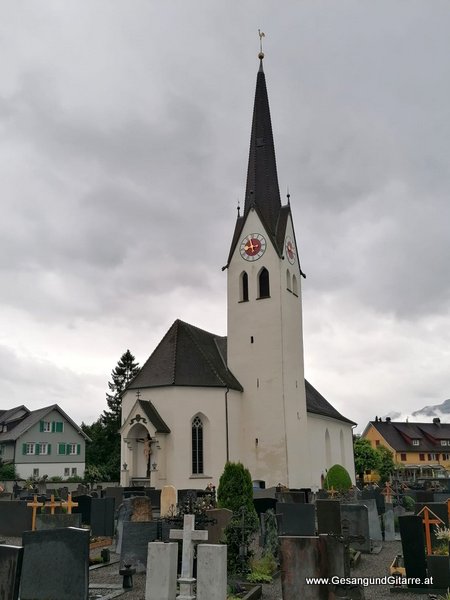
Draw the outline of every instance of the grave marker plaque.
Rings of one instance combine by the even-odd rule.
[[[359,550],[364,553],[370,553],[371,551],[368,510],[367,506],[358,504],[341,504],[341,515],[342,519],[348,521],[349,531],[349,536],[362,536],[366,540],[363,542],[352,542],[352,546],[357,550]]]
[[[148,552],[148,543],[158,540],[158,524],[156,521],[148,522],[137,522],[125,521],[123,524],[123,530],[120,557],[121,569],[126,564],[130,564],[135,568],[137,573],[146,571]],[[170,526],[165,522],[158,523],[161,527],[162,537],[161,541],[165,542],[169,541]]]
[[[399,523],[403,553],[406,575],[409,578],[418,578],[422,582],[418,584],[410,583],[408,587],[425,587],[426,569],[425,542],[423,526],[421,517],[413,515],[399,516]]]
[[[315,535],[315,512],[314,505],[297,503],[277,503],[276,508],[276,513],[282,515],[281,530],[281,535],[290,536],[311,536]]]
[[[316,505],[318,529],[318,534],[330,534],[341,535],[341,517],[340,502],[337,500],[330,500],[316,500]]]

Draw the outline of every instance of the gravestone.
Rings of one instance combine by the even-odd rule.
[[[153,520],[152,506],[150,498],[146,496],[141,497],[135,497],[130,499],[130,505],[131,513],[130,520],[133,522],[147,522]]]
[[[349,536],[361,536],[365,538],[365,542],[356,542],[352,543],[352,547],[364,553],[370,553],[371,551],[368,510],[367,506],[358,504],[341,504],[341,520],[348,520],[349,532]]]
[[[54,514],[42,513],[36,515],[36,530],[43,530],[70,527],[81,528],[81,514],[72,514],[62,513]]]
[[[177,497],[178,505],[181,506],[186,502],[189,500],[195,501],[197,498],[197,490],[195,489],[179,489],[177,495]]]
[[[281,535],[290,536],[311,536],[315,535],[315,512],[314,505],[309,504],[291,503],[277,503],[276,508],[276,513],[282,515],[281,528]]]
[[[416,504],[417,503],[422,503],[424,504],[433,503],[434,497],[434,492],[430,490],[416,490],[415,497]]]
[[[418,584],[409,582],[407,587],[425,587],[426,569],[425,546],[425,542],[423,526],[421,517],[414,515],[399,516],[399,523],[404,561],[407,578],[419,579],[422,582]]]
[[[329,568],[328,557],[325,536],[315,537],[300,537],[280,536],[281,575],[282,595],[283,600],[313,600],[320,599],[327,600],[331,598],[327,584],[307,585],[305,578],[313,577],[320,578],[326,578],[332,575]]]
[[[330,534],[341,535],[341,519],[340,502],[337,500],[332,500],[328,499],[326,500],[316,500],[317,522],[319,534]]]
[[[20,600],[88,600],[89,568],[89,531],[84,529],[70,528],[36,531],[25,531],[22,537],[24,550],[20,596]]]
[[[361,493],[361,500],[375,500],[375,502],[378,514],[380,515],[384,512],[385,506],[385,498],[380,488],[372,488],[370,489],[364,488]]]
[[[145,596],[145,600],[175,600],[176,596],[177,568],[178,543],[174,543],[150,542],[148,545],[147,570]]]
[[[425,506],[440,519],[444,522],[445,528],[449,526],[448,512],[447,503],[438,503],[432,502],[426,503],[416,502],[414,511],[416,515],[423,510]]]
[[[429,578],[431,579],[430,588],[434,590],[440,590],[445,593],[450,586],[450,572],[449,555],[429,555],[427,558],[427,573]]]
[[[109,487],[105,488],[104,493],[104,497],[108,498],[112,496],[115,500],[115,507],[117,508],[122,504],[124,496],[124,488],[120,486],[116,486],[118,487]]]
[[[22,547],[0,544],[0,600],[17,600],[19,597],[19,590],[22,565],[23,549]]]
[[[227,526],[230,522],[233,514],[231,510],[225,509],[210,509],[206,511],[206,515],[208,519],[212,519],[216,522],[207,524],[208,537],[208,541],[212,544],[218,544],[223,541],[224,531]]]
[[[148,544],[157,540],[165,542],[169,540],[169,535],[170,527],[166,522],[157,523],[156,521],[148,522],[137,522],[125,521],[123,524],[123,531],[120,555],[120,564],[122,569],[125,564],[130,564],[135,568],[137,573],[145,572],[147,563],[148,553]],[[158,524],[161,530],[162,540],[158,540]]]
[[[91,531],[92,535],[99,536],[110,537],[114,535],[115,521],[115,497],[105,497],[103,498],[92,498],[90,519]]]
[[[91,513],[92,495],[79,495],[76,499],[78,506],[73,508],[72,512],[75,514],[80,514],[82,523],[86,525],[91,525]]]
[[[197,551],[197,600],[226,600],[227,596],[227,545],[215,545],[209,544],[199,544]]]
[[[183,530],[170,529],[170,539],[175,539],[182,540],[182,559],[181,574],[178,580],[180,593],[177,600],[190,600],[195,597],[193,592],[195,581],[193,577],[194,547],[195,542],[204,541],[208,539],[208,531],[195,530],[195,516],[187,514],[183,518]]]
[[[384,541],[394,541],[395,539],[394,509],[391,503],[385,503],[385,511],[383,516],[384,520]]]
[[[0,502],[0,534],[9,537],[20,537],[24,531],[31,530],[32,524],[32,509],[26,505],[26,502],[18,501],[10,501],[6,502]]]
[[[256,511],[258,515],[264,514],[266,511],[271,509],[275,511],[276,509],[277,500],[275,498],[271,498],[267,497],[268,498],[254,498],[253,503]]]
[[[150,499],[152,507],[159,510],[161,505],[161,490],[154,489],[150,488],[146,488],[145,491],[146,496]]]
[[[368,510],[369,525],[370,537],[373,541],[380,542],[382,541],[382,534],[379,514],[377,508],[375,499],[366,498],[366,499],[358,501],[358,503],[367,506]]]
[[[433,502],[440,503],[446,503],[449,498],[450,500],[450,492],[446,491],[448,492],[435,492],[433,495]]]
[[[177,495],[175,487],[171,485],[163,486],[161,493],[160,516],[165,517],[172,516],[176,509],[177,499]]]
[[[304,492],[290,490],[288,491],[283,491],[276,494],[277,500],[278,502],[289,503],[306,503],[306,497]]]

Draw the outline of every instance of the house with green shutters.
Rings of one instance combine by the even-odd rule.
[[[18,477],[25,479],[57,476],[65,478],[73,476],[83,476],[85,468],[85,449],[86,441],[90,441],[88,437],[81,429],[57,404],[31,411],[24,405],[5,410],[0,410],[0,459],[5,463],[14,463]]]

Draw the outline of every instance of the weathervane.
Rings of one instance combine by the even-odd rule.
[[[261,60],[264,58],[263,47],[263,38],[265,37],[265,33],[258,29],[259,36],[260,40],[260,52],[258,56]]]

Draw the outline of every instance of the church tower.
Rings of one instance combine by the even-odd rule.
[[[268,487],[280,483],[292,488],[307,487],[312,484],[308,441],[303,352],[301,283],[302,276],[289,201],[286,205],[281,204],[269,106],[261,53],[255,96],[244,207],[242,215],[238,214],[227,264],[228,314],[228,344],[227,357],[228,367],[242,385],[240,435],[241,460],[250,471],[253,479],[264,479]]]

